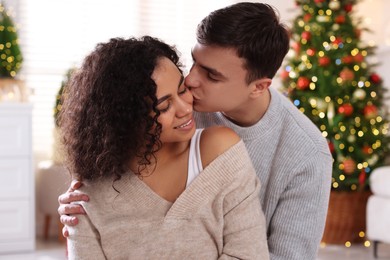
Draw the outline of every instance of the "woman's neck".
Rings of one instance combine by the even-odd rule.
[[[159,169],[164,167],[164,165],[170,164],[175,162],[175,160],[183,154],[187,152],[190,146],[190,140],[185,142],[169,143],[164,143],[158,151],[154,153],[154,157],[151,160],[151,164],[144,167],[138,163],[141,158],[137,157],[132,160],[130,164],[130,170],[137,174],[140,169],[144,169],[140,174],[142,175],[142,172],[147,176],[152,174]]]

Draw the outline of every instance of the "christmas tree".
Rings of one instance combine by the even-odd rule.
[[[384,105],[384,95],[385,91],[381,77],[373,70],[377,64],[370,64],[369,57],[375,54],[375,47],[369,46],[363,43],[360,38],[361,32],[368,29],[361,27],[361,22],[353,17],[353,9],[358,0],[296,0],[297,6],[301,11],[294,21],[291,34],[291,51],[282,69],[281,76],[283,84],[283,91],[301,111],[305,114],[318,126],[323,136],[327,138],[330,150],[334,159],[332,186],[332,190],[343,191],[368,190],[368,178],[373,169],[383,165],[390,142],[388,132],[389,126],[387,109]]]
[[[3,4],[0,1],[0,77],[8,77],[14,78],[19,70],[20,70],[23,58],[18,44],[18,40],[16,27],[15,27],[11,18]]]
[[[59,114],[61,110],[62,106],[64,90],[69,81],[72,74],[76,69],[77,68],[73,67],[69,69],[68,69],[62,81],[61,80],[61,85],[56,96],[56,98],[54,108],[54,118],[55,126],[58,127],[59,125]]]

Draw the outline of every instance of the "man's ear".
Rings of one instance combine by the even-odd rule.
[[[264,92],[267,91],[270,86],[272,82],[272,79],[268,78],[261,78],[263,79],[259,79],[252,82],[251,85],[252,90],[250,94],[251,97],[256,98],[262,95],[263,95]]]

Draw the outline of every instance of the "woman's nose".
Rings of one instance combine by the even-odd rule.
[[[188,102],[182,99],[180,99],[180,101],[178,103],[177,116],[180,117],[189,116],[187,115],[193,112],[193,109],[192,102]]]

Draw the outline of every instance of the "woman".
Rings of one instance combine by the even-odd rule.
[[[231,257],[242,259],[268,259],[265,224],[259,201],[259,183],[243,143],[233,131],[224,127],[216,127],[197,131],[192,114],[192,96],[184,84],[178,56],[173,48],[154,38],[146,36],[139,39],[112,39],[107,43],[98,44],[95,50],[85,58],[83,65],[73,76],[67,88],[60,119],[60,125],[68,157],[67,161],[72,177],[83,181],[83,187],[79,190],[89,195],[89,203],[80,202],[88,215],[79,216],[79,225],[69,228],[68,249],[70,259],[223,259]]]

